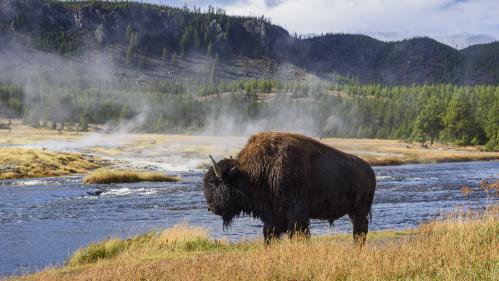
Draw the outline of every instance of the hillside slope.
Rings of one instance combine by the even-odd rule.
[[[460,51],[429,38],[417,38],[395,42],[383,42],[364,35],[330,34],[304,39],[291,35],[283,28],[272,24],[266,18],[227,16],[223,10],[211,9],[205,13],[201,11],[129,2],[64,2],[49,0],[0,0],[0,49],[13,48],[11,42],[49,52],[56,52],[69,57],[84,58],[90,51],[108,54],[122,68],[121,72],[140,71],[149,79],[176,79],[180,77],[200,77],[205,80],[216,72],[218,79],[263,78],[302,79],[310,75],[328,79],[348,78],[366,83],[400,84],[425,83],[494,84],[499,82],[498,43],[473,46]]]

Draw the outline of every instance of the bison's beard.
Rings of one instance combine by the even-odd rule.
[[[234,218],[239,216],[240,212],[241,211],[232,210],[230,211],[229,211],[222,213],[223,227],[224,230],[230,228],[232,222]]]
[[[222,217],[223,221],[223,230],[229,229],[231,225],[232,221],[234,217],[232,216],[227,216],[223,215]]]

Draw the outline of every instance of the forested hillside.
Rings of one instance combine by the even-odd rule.
[[[155,83],[143,87],[117,90],[90,88],[44,87],[35,95],[25,93],[23,89],[14,85],[0,86],[0,101],[8,106],[11,117],[23,117],[25,122],[35,126],[50,126],[58,122],[78,123],[83,130],[87,129],[89,123],[107,124],[108,130],[126,129],[136,131],[171,133],[244,134],[262,130],[295,130],[318,136],[403,139],[417,141],[437,141],[459,144],[486,144],[486,150],[499,150],[499,86],[455,86],[447,84],[416,86],[387,87],[376,84],[364,85],[354,84],[341,86],[328,82],[311,83],[270,80],[252,80],[238,82],[220,83],[215,86],[208,86],[203,84]]]
[[[23,118],[24,122],[33,126],[54,126],[58,122],[77,124],[81,130],[87,130],[90,123],[103,124],[109,131],[118,130],[174,133],[245,134],[262,130],[291,130],[319,136],[404,139],[418,141],[437,141],[461,144],[483,144],[487,150],[499,150],[499,43],[476,45],[459,51],[429,38],[417,38],[395,42],[383,42],[364,35],[330,34],[306,38],[291,34],[263,17],[227,16],[223,10],[211,8],[205,13],[199,10],[128,2],[78,2],[43,0],[0,0],[0,118]]]
[[[367,83],[378,83],[394,85],[403,85],[431,83],[480,84],[498,83],[499,79],[497,43],[475,46],[459,51],[429,38],[417,38],[395,42],[383,42],[364,35],[330,34],[306,38],[290,34],[264,17],[228,16],[222,9],[212,8],[203,12],[199,9],[180,8],[127,2],[28,0],[2,0],[0,6],[0,32],[4,48],[13,48],[8,42],[14,40],[22,45],[84,59],[90,51],[104,52],[112,55],[114,62],[126,69],[131,68],[143,71],[148,79],[177,79],[186,75],[198,75],[208,80],[213,72],[213,60],[218,56],[220,63],[215,70],[220,78],[233,80],[246,77],[273,79],[303,79],[308,74],[330,80],[347,79]]]

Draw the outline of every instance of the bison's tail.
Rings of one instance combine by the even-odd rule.
[[[370,224],[371,222],[372,224],[372,207],[371,207],[368,214]]]

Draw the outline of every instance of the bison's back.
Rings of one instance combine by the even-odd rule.
[[[298,134],[278,132],[263,132],[255,135],[251,137],[246,145],[238,155],[238,159],[240,163],[240,168],[246,172],[250,178],[253,187],[256,191],[290,194],[297,194],[307,192],[312,188],[312,159],[322,155],[336,155],[337,158],[345,159],[349,158],[349,155],[319,142],[311,138]]]

